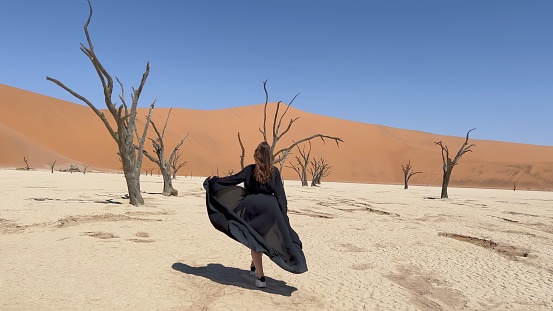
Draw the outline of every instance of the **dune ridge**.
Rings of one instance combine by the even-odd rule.
[[[312,141],[312,157],[322,156],[332,164],[332,174],[324,180],[330,181],[368,183],[404,183],[401,165],[410,160],[415,170],[424,172],[411,177],[410,185],[441,185],[441,152],[434,142],[442,140],[454,154],[464,141],[464,137],[444,136],[416,131],[350,121],[305,112],[292,106],[283,121],[283,129],[291,118],[300,117],[279,143],[279,147],[288,146],[292,141],[318,133],[342,138],[344,142],[337,146],[333,141],[316,139]],[[116,145],[99,119],[89,107],[0,84],[0,141],[3,151],[0,155],[0,167],[24,167],[23,157],[27,157],[31,166],[38,169],[48,169],[48,161],[58,160],[56,169],[65,168],[71,164],[89,164],[91,169],[102,171],[121,171]],[[178,174],[185,175],[204,176],[214,174],[224,175],[240,170],[240,148],[237,137],[239,131],[246,149],[246,163],[250,163],[253,150],[262,137],[258,129],[262,126],[263,114],[263,104],[216,110],[199,110],[176,108],[172,110],[166,134],[166,146],[171,149],[186,133],[190,134],[181,148],[182,158],[188,163]],[[483,188],[512,188],[515,182],[519,189],[550,190],[553,186],[553,147],[471,139],[476,146],[460,160],[459,165],[455,167],[450,185],[455,186]],[[160,127],[164,124],[169,108],[155,108],[152,120]],[[285,168],[282,175],[287,179],[298,179],[296,173],[289,168]],[[139,126],[142,126],[148,109],[140,108],[138,112]],[[272,102],[269,106],[268,119],[271,123],[276,104]],[[143,168],[155,168],[154,164],[145,159]],[[146,148],[151,149],[151,144],[147,141]],[[99,102],[98,108],[105,107]],[[288,160],[293,160],[293,154]]]

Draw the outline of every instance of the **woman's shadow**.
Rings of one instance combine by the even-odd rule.
[[[177,271],[187,274],[203,277],[217,283],[225,285],[230,285],[247,289],[257,289],[254,284],[255,282],[255,277],[249,275],[249,271],[231,267],[227,267],[223,265],[219,264],[210,263],[206,266],[200,267],[193,267],[183,263],[177,262],[172,265],[172,268]],[[283,281],[266,277],[267,283],[267,287],[259,290],[270,293],[285,296],[290,296],[297,288],[288,285]]]

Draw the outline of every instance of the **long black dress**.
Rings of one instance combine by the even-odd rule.
[[[302,273],[307,271],[306,259],[302,250],[302,244],[296,232],[291,228],[287,214],[287,201],[279,170],[275,166],[269,184],[261,184],[254,179],[254,165],[249,165],[240,172],[232,176],[207,178],[204,183],[208,216],[213,226],[233,239],[258,252],[263,252],[280,267],[292,273]],[[244,182],[244,188],[236,185]]]

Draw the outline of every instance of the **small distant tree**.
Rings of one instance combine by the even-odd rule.
[[[73,172],[80,172],[80,170],[77,165],[73,164],[71,164],[69,170],[69,171],[72,175]]]
[[[174,196],[178,195],[178,191],[173,188],[172,181],[171,162],[172,164],[176,153],[187,137],[188,132],[175,147],[171,153],[168,160],[165,157],[165,149],[164,136],[169,119],[172,109],[172,107],[168,113],[166,121],[161,133],[157,128],[154,122],[151,119],[150,122],[158,138],[154,139],[150,138],[152,142],[153,147],[155,156],[151,155],[145,150],[143,150],[144,155],[151,161],[157,164],[160,169],[162,175],[164,180],[163,195],[168,196],[174,195]]]
[[[102,121],[111,136],[117,144],[127,185],[129,199],[131,204],[137,206],[145,204],[140,189],[140,176],[142,163],[143,149],[148,127],[155,101],[150,106],[141,138],[139,136],[136,124],[137,107],[140,96],[149,74],[150,64],[147,63],[145,72],[143,74],[139,87],[136,89],[132,88],[130,109],[126,102],[124,90],[123,86],[120,80],[116,77],[116,79],[121,89],[121,93],[118,97],[122,105],[117,106],[113,98],[113,79],[100,61],[96,54],[88,29],[93,12],[92,6],[90,0],[87,0],[89,7],[89,15],[87,20],[84,25],[84,30],[88,45],[81,44],[81,50],[88,58],[91,62],[100,80],[103,89],[104,101],[107,108],[114,121],[110,123],[102,111],[97,109],[95,105],[86,98],[71,89],[61,82],[51,77],[47,77],[48,80],[56,84],[75,97],[87,104]],[[136,136],[138,148],[135,149],[135,134]],[[112,124],[116,124],[116,129],[112,128]]]
[[[187,162],[188,161],[181,162],[180,157],[181,159],[181,155],[180,151],[177,151],[171,163],[171,167],[172,171],[173,179],[176,179],[177,173]]]
[[[260,132],[263,136],[264,141],[270,145],[274,160],[275,165],[279,163],[281,172],[287,157],[291,152],[292,149],[303,142],[309,141],[315,138],[320,138],[324,141],[325,138],[333,140],[336,142],[337,146],[339,146],[339,142],[343,142],[342,138],[319,134],[315,134],[308,137],[297,140],[287,147],[277,149],[277,143],[291,128],[295,121],[296,121],[300,118],[298,117],[291,119],[285,129],[280,133],[283,119],[289,108],[297,97],[299,93],[294,96],[280,117],[279,116],[280,105],[282,101],[277,102],[276,109],[273,119],[272,126],[271,141],[268,140],[267,123],[267,108],[269,100],[269,97],[266,84],[268,83],[266,79],[263,84],[265,95],[264,113],[263,122],[263,129],[259,128]],[[243,161],[244,149],[240,138],[240,134],[238,132],[239,141],[242,147],[242,152],[241,161]]]
[[[309,141],[309,148],[306,152],[305,148],[305,144],[300,150],[299,146],[296,146],[301,157],[295,156],[296,163],[291,162],[288,167],[293,169],[298,175],[300,179],[302,186],[308,186],[307,175],[307,167],[309,163],[311,150],[311,142]]]
[[[156,168],[144,168],[145,174],[147,177],[149,171],[151,177],[153,174],[153,170]]]
[[[24,161],[26,166],[25,169],[26,170],[31,170],[31,169],[28,163],[28,159],[25,157],[24,156]]]
[[[50,167],[51,171],[51,173],[53,173],[55,165],[57,160],[53,160],[55,161],[48,162],[48,166]]]
[[[441,194],[441,198],[448,198],[447,190],[453,168],[458,162],[462,155],[468,152],[472,152],[471,148],[476,144],[468,144],[469,136],[471,131],[475,130],[475,127],[467,132],[465,141],[457,153],[453,160],[450,158],[449,153],[448,147],[443,145],[442,141],[434,142],[441,147],[443,164],[443,177]]]
[[[416,172],[412,170],[412,167],[410,163],[410,159],[409,158],[408,164],[404,166],[402,163],[401,167],[402,165],[402,170],[404,174],[404,189],[408,189],[408,182],[411,177],[416,174],[423,173],[421,172]]]
[[[86,174],[87,171],[89,166],[91,165],[89,163],[88,165],[83,163],[82,165],[83,167],[83,171],[82,169],[83,174]]]
[[[311,162],[311,167],[309,168],[309,172],[312,176],[312,179],[311,186],[317,186],[321,184],[322,177],[326,177],[330,175],[332,166],[330,166],[327,160],[326,160],[321,156],[319,160],[313,159]]]
[[[513,182],[513,191],[516,191],[517,186],[517,182],[515,182],[517,181]]]

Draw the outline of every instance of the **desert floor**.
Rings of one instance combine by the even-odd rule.
[[[2,169],[0,176],[0,310],[553,310],[553,192],[540,192],[449,188],[450,199],[439,199],[440,188],[411,186],[407,191],[396,185],[324,183],[319,188],[301,187],[297,181],[286,181],[291,223],[302,239],[310,271],[297,276],[280,269],[269,260],[264,260],[268,287],[260,290],[254,286],[254,277],[249,276],[249,250],[213,228],[207,219],[202,178],[178,178],[173,185],[180,191],[178,197],[161,196],[162,178],[157,176],[141,176],[146,207],[133,207],[123,197],[126,192],[124,178],[121,174],[24,171]]]

